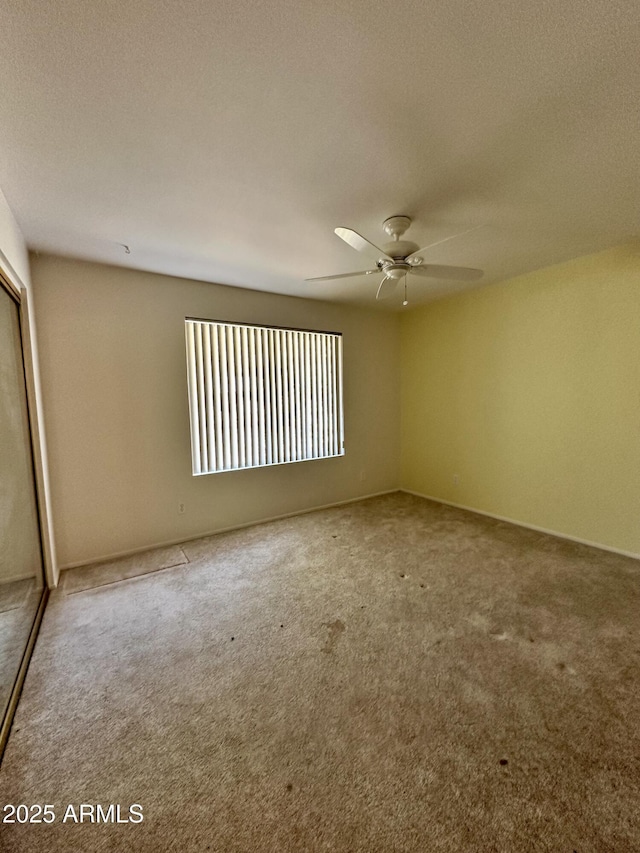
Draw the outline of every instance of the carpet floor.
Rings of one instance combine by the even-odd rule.
[[[93,586],[87,587],[80,570],[70,572],[50,599],[0,772],[0,804],[50,804],[53,823],[0,824],[0,851],[27,853],[210,851],[225,853],[316,851],[455,853],[623,853],[640,850],[640,565],[637,561],[398,493],[182,544],[176,551],[141,557],[141,575],[132,574],[135,559],[91,569]],[[131,804],[142,806],[143,822],[108,822],[119,804],[121,820],[137,815]]]

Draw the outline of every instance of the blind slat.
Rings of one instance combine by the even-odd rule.
[[[309,335],[309,349],[310,363],[311,385],[311,395],[312,403],[311,426],[312,448],[311,453],[312,457],[317,457],[318,453],[318,390],[316,360],[316,340]]]
[[[202,330],[203,346],[203,361],[205,385],[206,411],[207,443],[208,465],[209,470],[216,469],[215,452],[215,430],[213,396],[212,359],[210,329],[204,326]]]
[[[277,384],[275,358],[275,343],[274,338],[276,330],[268,330],[269,346],[269,362],[270,384],[271,414],[271,431],[272,457],[271,461],[275,463],[279,461],[280,445],[280,439],[278,417],[278,405]]]
[[[213,387],[215,431],[215,466],[218,471],[224,469],[224,456],[223,423],[220,372],[220,356],[217,326],[210,326],[212,361]]]
[[[334,339],[327,339],[327,356],[328,394],[328,412],[327,416],[328,422],[328,446],[330,455],[335,454],[335,432],[334,409],[335,392],[333,363],[334,349],[333,350]]]
[[[220,372],[222,391],[222,408],[223,438],[224,468],[228,469],[232,467],[231,431],[232,430],[231,417],[229,403],[229,380],[227,358],[227,334],[225,328],[219,328],[219,335],[220,357]]]
[[[205,396],[204,381],[203,349],[202,342],[202,326],[197,326],[195,330],[196,335],[195,342],[196,354],[197,386],[198,406],[200,437],[201,464],[202,470],[207,471],[209,467],[208,464],[208,451]]]
[[[321,348],[321,361],[322,383],[323,392],[322,397],[322,436],[323,440],[322,453],[323,457],[329,455],[328,434],[328,392],[327,383],[328,379],[327,368],[327,341],[326,336],[322,336],[320,340]]]
[[[281,462],[285,461],[284,415],[282,401],[283,392],[282,387],[282,352],[280,336],[280,330],[273,330],[272,335],[273,344],[275,351],[276,410],[277,420],[277,461]]]
[[[248,356],[250,367],[250,395],[252,448],[253,464],[257,465],[261,464],[260,460],[259,437],[258,408],[258,393],[256,357],[256,338],[254,329],[248,329],[248,335],[249,349]]]
[[[310,353],[311,347],[309,334],[304,334],[304,373],[305,379],[306,401],[305,434],[305,458],[311,458],[313,454],[313,412],[312,397],[311,366]]]
[[[227,366],[228,395],[229,403],[231,451],[231,468],[239,468],[238,437],[237,406],[237,394],[235,360],[234,331],[229,325],[226,330]]]
[[[297,434],[296,429],[297,417],[296,394],[294,371],[294,355],[295,337],[292,333],[287,336],[287,356],[286,375],[288,386],[289,410],[290,456],[290,461],[297,461],[298,457],[297,446]]]
[[[186,331],[187,360],[188,380],[189,404],[191,435],[192,457],[192,469],[194,474],[201,474],[201,464],[197,389],[196,376],[196,356],[194,338],[194,329],[192,324],[187,324]]]
[[[238,463],[237,467],[245,467],[245,446],[244,413],[243,394],[244,386],[242,370],[240,332],[239,327],[233,327],[233,333],[234,368],[235,390],[235,409],[237,436],[238,458]]]
[[[268,330],[261,330],[263,342],[263,378],[265,393],[265,403],[264,407],[265,421],[266,449],[266,465],[274,463],[273,442],[272,413],[271,398],[271,364],[269,346],[269,334]]]
[[[338,390],[337,396],[338,414],[338,433],[339,437],[338,444],[338,454],[344,454],[344,426],[343,403],[343,361],[342,338],[338,337],[336,342],[337,350],[337,368]]]
[[[286,334],[279,330],[277,338],[278,338],[279,355],[279,375],[281,384],[280,393],[280,398],[281,404],[280,409],[282,417],[282,433],[283,441],[281,461],[287,462],[290,461],[290,441],[289,418],[289,406],[288,383],[286,377],[287,351],[286,342]]]
[[[265,428],[266,407],[265,396],[263,356],[263,344],[262,329],[255,330],[256,342],[256,375],[258,387],[258,416],[260,464],[263,465],[267,464],[267,450]]]

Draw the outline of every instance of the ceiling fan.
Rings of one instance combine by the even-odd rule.
[[[383,230],[393,239],[379,248],[351,229],[342,227],[336,228],[335,233],[352,247],[376,260],[376,267],[368,270],[305,279],[310,282],[336,279],[373,274],[377,272],[384,273],[376,294],[376,299],[383,299],[392,295],[400,280],[404,279],[404,298],[403,305],[407,305],[407,274],[413,274],[422,277],[463,281],[475,281],[482,277],[483,271],[477,269],[429,264],[424,261],[423,253],[434,246],[483,226],[476,227],[420,248],[416,243],[400,239],[411,224],[411,217],[398,214],[383,221]]]

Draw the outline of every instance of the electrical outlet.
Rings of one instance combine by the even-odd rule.
[[[458,486],[459,484],[459,476],[458,474],[454,474],[453,477],[453,482],[454,486]]]
[[[185,504],[186,503],[181,502],[179,503],[178,504],[178,514],[184,514],[186,509]]]
[[[362,470],[361,469],[359,476],[359,478],[360,482],[364,482],[366,479],[366,471]]]

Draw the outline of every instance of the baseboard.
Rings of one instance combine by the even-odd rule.
[[[433,496],[427,495],[410,489],[400,488],[399,491],[432,501],[505,522],[524,528],[532,530],[562,539],[596,548],[605,551],[640,560],[640,553],[630,552],[600,543],[584,539],[560,532],[481,510],[473,507],[449,501]]]
[[[0,578],[0,585],[4,585],[10,583],[26,580],[32,578],[35,580],[37,579],[34,574],[33,570],[13,575],[4,576]]]
[[[397,487],[379,492],[367,494],[353,498],[312,507],[283,514],[254,520],[223,528],[217,529],[191,536],[146,545],[86,560],[68,563],[60,566],[60,571],[86,566],[91,566],[154,549],[182,544],[215,535],[234,531],[270,522],[298,516],[321,510],[333,508],[400,491]]]

